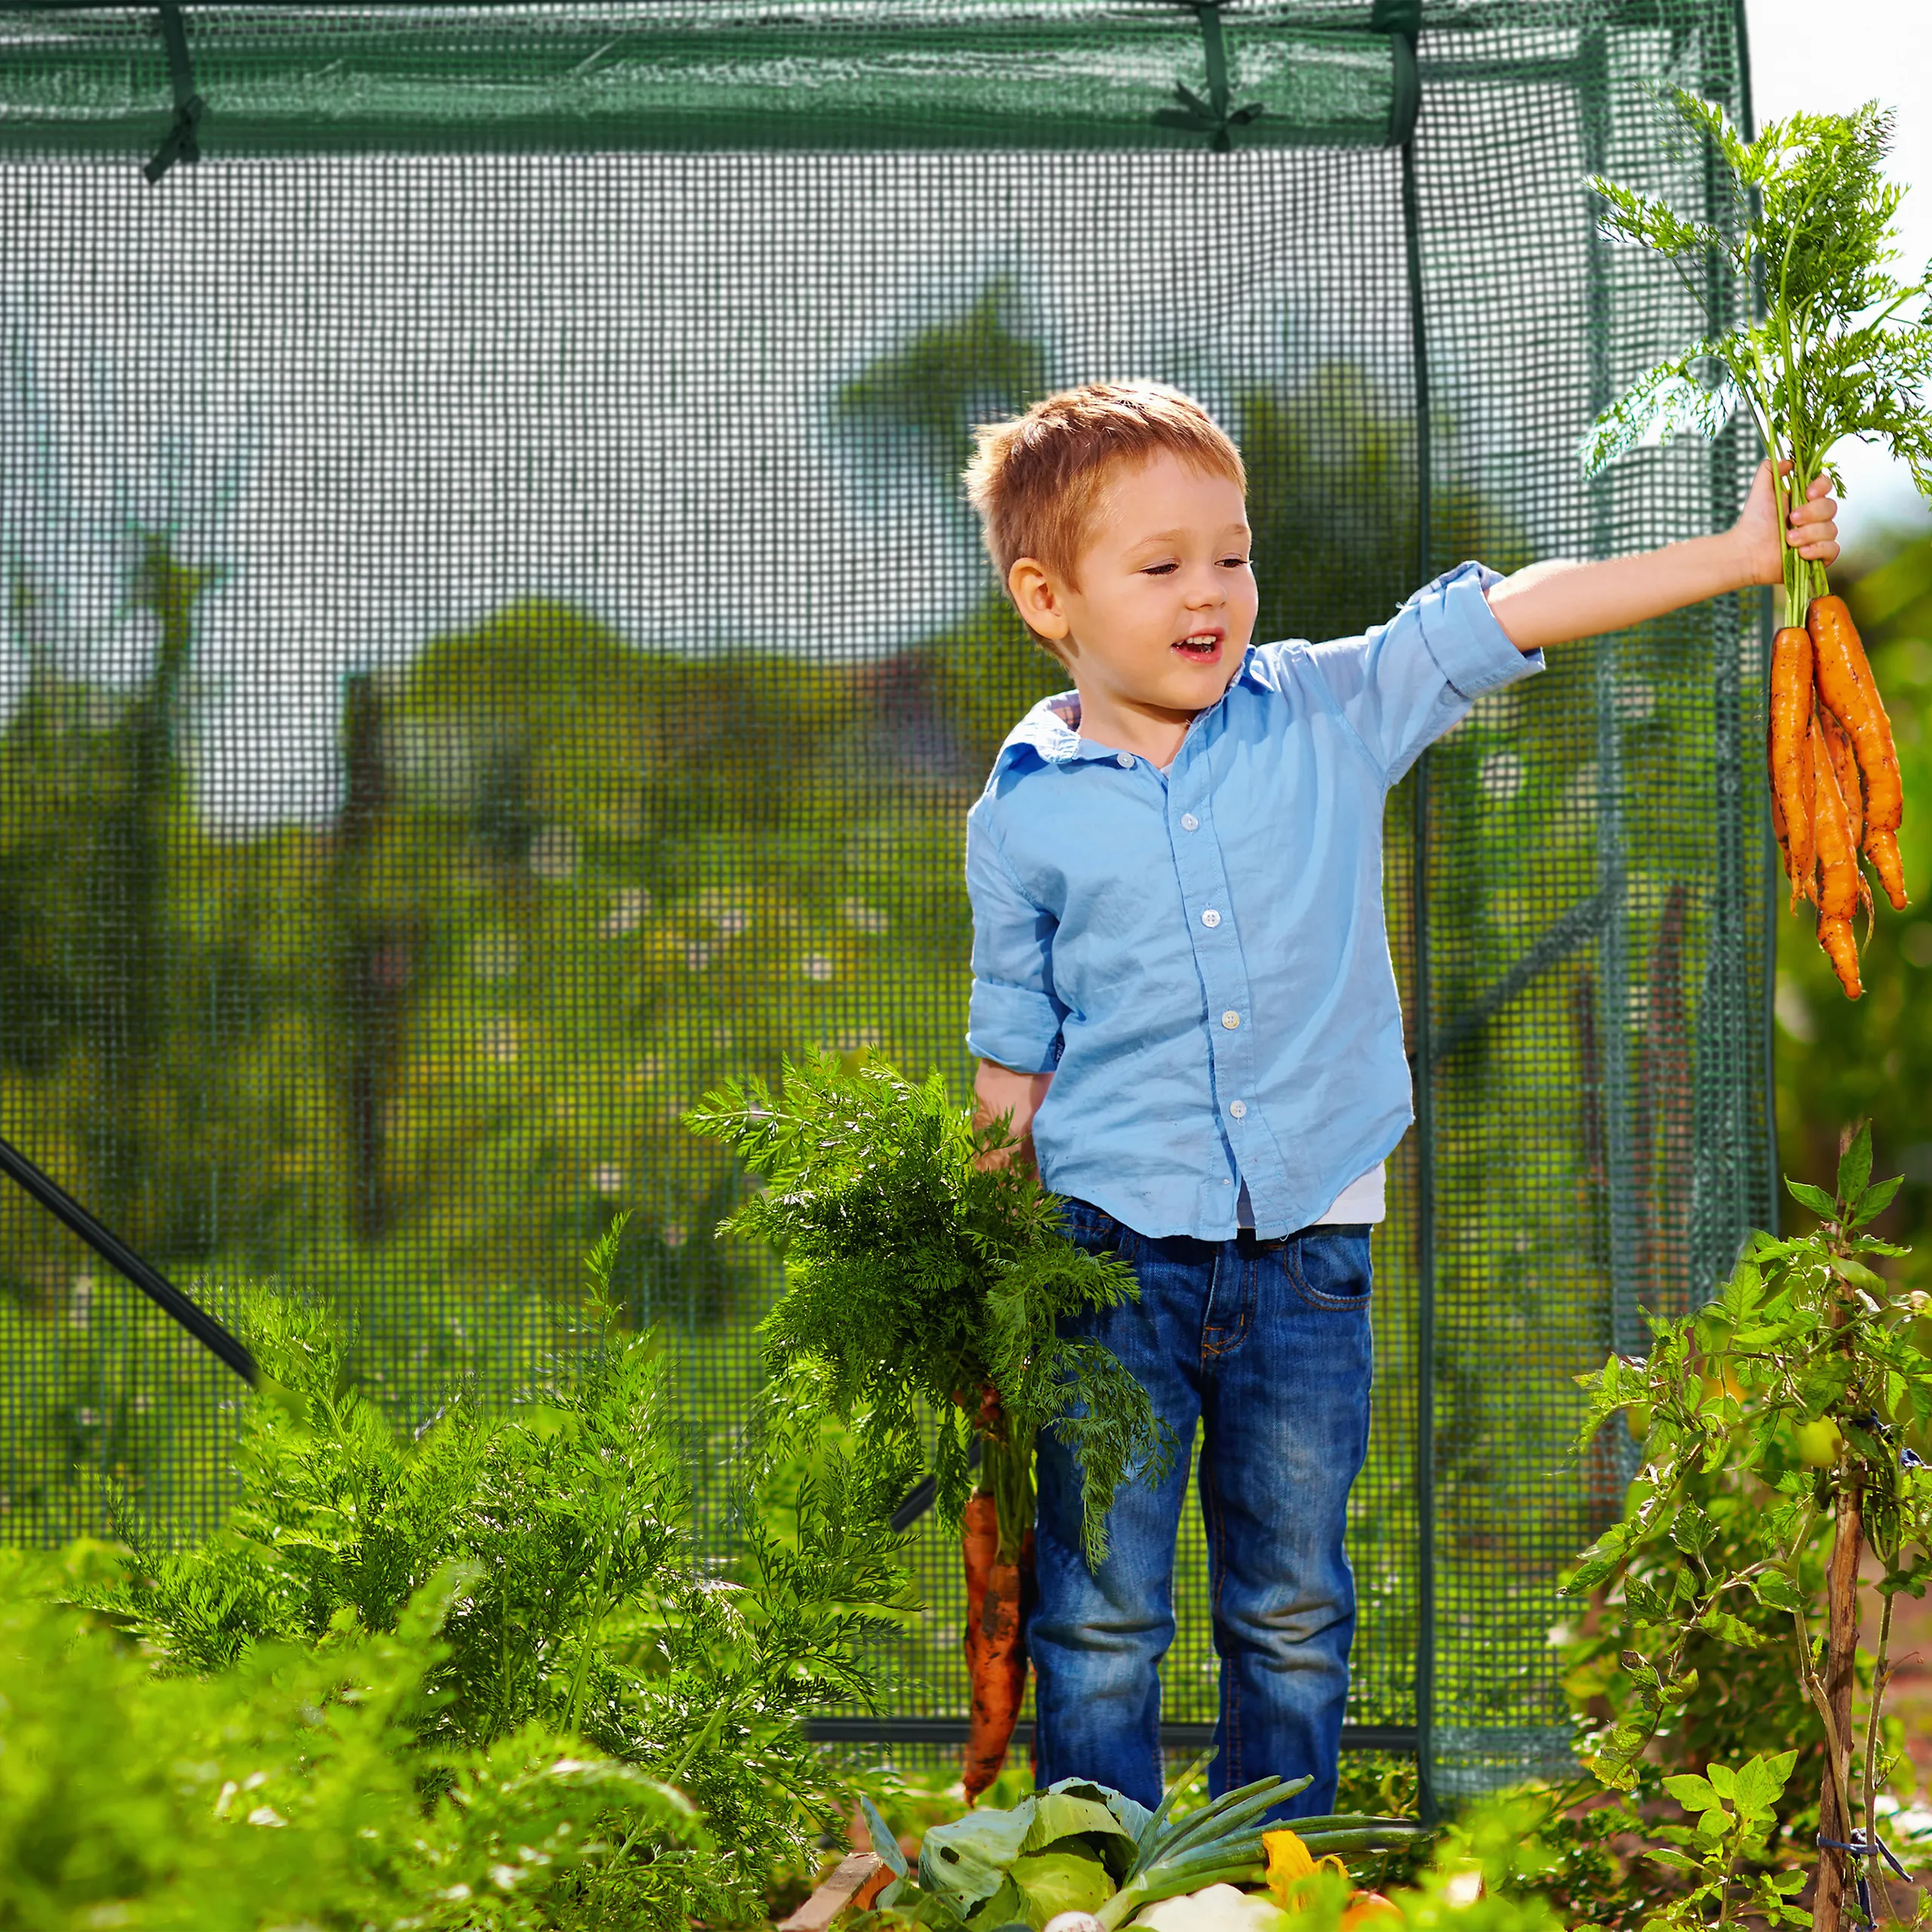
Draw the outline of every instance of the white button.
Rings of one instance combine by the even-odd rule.
[[[1192,832],[1198,828],[1198,819],[1191,813],[1183,814],[1180,821],[1183,829]]]
[[[1232,1030],[1238,1029],[1241,1023],[1238,1012],[1229,1009],[1221,1015],[1221,1023],[1224,1029]]]
[[[1237,1099],[1230,1103],[1229,1110],[1232,1117],[1238,1119],[1244,1118],[1247,1110],[1244,1101]]]
[[[1121,768],[1131,768],[1136,762],[1134,755],[1124,752],[1116,753],[1116,762]]]
[[[1224,1178],[1222,1183],[1225,1186],[1232,1186],[1232,1182],[1230,1179]]]
[[[1210,907],[1201,912],[1201,921],[1204,927],[1212,929],[1218,927],[1221,921],[1221,915],[1217,909]]]

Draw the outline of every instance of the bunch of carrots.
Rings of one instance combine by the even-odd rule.
[[[1903,312],[1932,291],[1932,271],[1910,286],[1894,278],[1895,216],[1904,190],[1882,172],[1894,121],[1873,102],[1850,115],[1794,114],[1747,141],[1717,106],[1679,89],[1672,100],[1682,131],[1725,166],[1728,183],[1691,214],[1635,188],[1595,178],[1604,235],[1662,256],[1704,314],[1703,337],[1644,374],[1597,422],[1585,447],[1585,469],[1592,474],[1632,449],[1694,432],[1715,437],[1739,411],[1746,413],[1769,460],[1784,547],[1784,623],[1774,639],[1767,731],[1774,819],[1792,893],[1817,906],[1818,937],[1849,997],[1861,994],[1854,914],[1873,907],[1861,854],[1896,909],[1907,903],[1897,840],[1903,810],[1900,774],[1886,711],[1846,605],[1829,591],[1823,568],[1790,548],[1786,500],[1803,501],[1844,438],[1879,442],[1907,466],[1921,493],[1932,500],[1932,303],[1915,318]]]
[[[1804,624],[1781,627],[1773,643],[1767,734],[1774,823],[1791,888],[1792,910],[1803,897],[1817,908],[1817,936],[1849,998],[1862,993],[1853,916],[1872,912],[1872,897],[1859,859],[1869,860],[1894,909],[1903,910],[1907,902],[1897,836],[1903,815],[1903,787],[1889,719],[1849,611],[1841,598],[1829,595],[1810,599]]]
[[[845,1512],[854,1523],[902,1521],[909,1491],[923,1487],[943,1521],[960,1524],[965,1567],[973,1718],[964,1772],[969,1798],[989,1786],[1003,1764],[1024,1692],[1023,1611],[1032,1559],[1034,1446],[1041,1429],[1052,1429],[1082,1470],[1082,1552],[1096,1567],[1106,1555],[1107,1515],[1121,1483],[1161,1481],[1178,1448],[1145,1390],[1100,1342],[1062,1336],[1062,1318],[1135,1298],[1135,1278],[1117,1258],[1086,1254],[1063,1231],[1060,1206],[1026,1164],[1002,1158],[1014,1143],[1004,1124],[977,1129],[937,1072],[915,1084],[881,1060],[814,1054],[786,1066],[780,1092],[754,1078],[709,1093],[685,1118],[689,1128],[726,1144],[765,1185],[746,1196],[720,1231],[767,1243],[783,1257],[786,1286],[763,1323],[768,1405],[796,1419],[836,1418],[854,1439]]]

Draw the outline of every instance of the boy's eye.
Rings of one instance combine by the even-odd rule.
[[[1169,574],[1178,567],[1170,562],[1160,564],[1146,568],[1143,574]]]
[[[1247,557],[1241,555],[1229,555],[1221,559],[1223,564],[1238,568],[1246,567],[1249,561]]]

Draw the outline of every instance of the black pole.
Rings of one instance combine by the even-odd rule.
[[[249,1350],[215,1318],[180,1291],[7,1140],[0,1137],[0,1169],[158,1306],[182,1327],[253,1387],[259,1385],[258,1368]]]

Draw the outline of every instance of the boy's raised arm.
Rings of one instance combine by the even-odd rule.
[[[1730,531],[1622,558],[1591,563],[1552,561],[1533,565],[1497,583],[1487,594],[1491,609],[1509,640],[1523,651],[1626,629],[1687,605],[1752,585],[1779,583],[1783,579],[1777,507],[1767,463],[1761,466],[1743,512]],[[1829,566],[1838,557],[1835,503],[1829,495],[1829,481],[1821,475],[1811,485],[1809,500],[1791,508],[1791,543],[1801,557]]]

